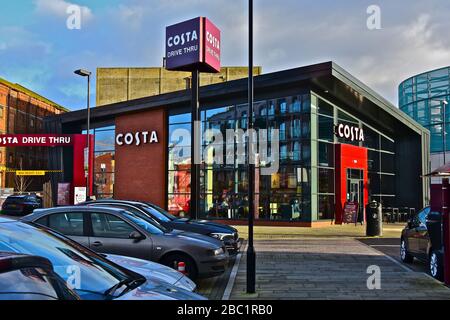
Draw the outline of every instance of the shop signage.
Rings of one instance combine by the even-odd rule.
[[[70,190],[71,184],[69,183],[58,183],[57,190],[57,205],[60,206],[67,206],[71,204],[70,201],[70,195],[71,197]]]
[[[336,136],[340,138],[346,139],[352,141],[357,141],[364,142],[364,133],[363,129],[355,126],[351,126],[347,124],[339,124],[334,127],[335,133]]]
[[[358,202],[345,202],[343,210],[343,223],[349,224],[353,223],[357,224],[358,215],[358,211],[359,207]]]
[[[131,132],[125,133],[120,133],[116,135],[116,144],[120,146],[125,145],[134,145],[138,146],[142,144],[148,144],[159,143],[159,140],[158,135],[156,131],[138,131],[140,132],[130,133]]]
[[[85,202],[87,199],[86,194],[87,196],[87,191],[86,187],[75,187],[74,190],[74,205],[76,205]]]
[[[9,134],[5,135],[0,135],[0,147],[11,147],[18,146],[22,147],[45,146],[51,147],[52,146],[69,146],[73,145],[73,137],[70,135],[39,134],[38,134]]]
[[[220,72],[220,31],[211,21],[204,17],[200,17],[169,26],[166,29],[166,67],[168,70],[189,71],[198,70],[202,72]]]

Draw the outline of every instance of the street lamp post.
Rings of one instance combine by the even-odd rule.
[[[78,75],[83,77],[87,77],[87,164],[86,171],[87,169],[86,180],[86,198],[89,198],[90,194],[89,178],[90,160],[89,162],[90,154],[90,77],[92,73],[90,71],[83,69],[79,69],[73,72]],[[86,154],[85,152],[85,156],[86,158]]]
[[[248,168],[248,192],[249,196],[248,203],[249,207],[248,220],[248,238],[247,261],[247,293],[251,294],[255,293],[256,267],[256,256],[254,248],[253,239],[254,210],[255,206],[254,202],[255,166],[251,158],[254,154],[253,146],[257,144],[253,140],[254,137],[253,132],[253,107],[254,93],[253,70],[253,0],[249,0],[249,61],[248,92],[248,126],[247,124],[248,134],[247,162]]]

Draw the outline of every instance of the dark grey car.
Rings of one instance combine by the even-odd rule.
[[[186,272],[190,278],[215,276],[224,272],[229,258],[228,254],[220,241],[203,235],[178,231],[171,231],[145,220],[126,210],[109,207],[96,207],[75,206],[71,207],[63,207],[39,210],[23,218],[23,220],[45,226],[57,231],[86,246],[100,253],[123,255],[158,262],[168,266],[176,268],[179,262],[184,262],[186,266]]]

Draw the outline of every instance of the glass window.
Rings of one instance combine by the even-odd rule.
[[[363,126],[364,135],[364,139],[363,146],[368,148],[375,149],[379,149],[380,145],[380,140],[379,142],[380,136],[377,132],[376,132],[372,130],[366,126]]]
[[[381,136],[381,150],[392,152],[395,152],[395,146],[394,142],[388,139],[383,136]]]
[[[104,131],[96,129],[95,132],[95,150],[96,152],[101,151],[110,151],[115,149],[115,130],[112,130]]]
[[[93,235],[96,237],[112,238],[125,239],[129,239],[130,234],[137,230],[123,220],[115,216],[109,214],[97,213],[91,213],[92,226],[93,230]]]
[[[83,213],[77,213],[72,212],[68,213],[63,213],[53,214],[48,217],[48,227],[68,236],[84,236],[83,217]]]
[[[95,137],[94,164],[94,186],[93,190],[94,194],[97,198],[109,197],[112,196],[114,189],[115,156],[115,126],[108,126],[96,128],[92,131]]]
[[[395,171],[395,156],[392,154],[390,154],[382,152],[381,155],[381,164],[382,170],[380,170],[384,173],[394,173]]]
[[[395,176],[382,174],[381,176],[380,174],[381,182],[381,194],[388,195],[395,195]]]
[[[319,126],[318,130],[320,131],[318,133],[319,139],[328,141],[333,142],[334,140],[334,122],[333,118],[319,115],[318,118]]]
[[[358,126],[359,122],[358,119],[357,119],[353,117],[347,113],[342,111],[343,110],[338,109],[338,114],[337,112],[338,118],[338,122],[339,122],[343,121],[348,123],[350,126],[350,124],[354,126]]]
[[[368,150],[368,170],[374,172],[379,172],[380,170],[380,153],[377,151]]]
[[[183,114],[171,115],[169,117],[169,122],[170,124],[183,123],[190,123],[191,121],[191,113],[181,113]]]
[[[168,211],[172,214],[176,215],[177,216],[183,217],[187,214],[189,214],[190,193],[177,193],[175,194],[169,194],[168,197]]]
[[[334,144],[329,143],[319,142],[319,165],[322,166],[330,167],[334,167]]]
[[[334,219],[335,207],[334,195],[319,195],[318,200],[319,200],[319,204],[318,206],[319,210],[318,217],[319,220],[327,220]]]
[[[334,113],[334,109],[332,105],[331,105],[325,101],[319,98],[318,101],[318,113],[322,115],[327,115],[333,117]]]
[[[335,179],[334,170],[332,169],[328,169],[320,168],[318,169],[319,175],[319,193],[334,193],[334,177]]]

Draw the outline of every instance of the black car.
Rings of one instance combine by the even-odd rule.
[[[79,300],[80,298],[75,292],[68,288],[66,282],[54,272],[53,266],[49,260],[43,257],[4,252],[0,252],[0,300]]]
[[[41,202],[39,198],[35,195],[13,195],[7,197],[2,206],[2,213],[6,215],[16,215],[23,216],[32,213],[36,209],[41,207]]]
[[[435,278],[439,280],[443,280],[444,260],[443,240],[442,227],[442,215],[438,212],[432,212],[430,207],[426,207],[409,220],[407,225],[402,232],[401,238],[400,253],[401,260],[406,263],[412,263],[415,257],[416,258],[429,264],[429,273]]]
[[[221,240],[230,254],[239,252],[242,242],[236,229],[230,226],[225,225],[203,220],[194,220],[187,218],[179,218],[173,215],[161,208],[153,204],[146,202],[131,201],[108,199],[103,199],[102,200],[90,201],[81,205],[94,205],[109,206],[122,208],[137,214],[143,214],[166,228],[191,232],[209,236]]]

